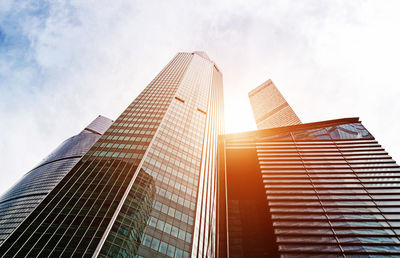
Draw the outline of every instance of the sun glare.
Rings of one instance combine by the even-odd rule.
[[[248,99],[244,98],[241,100],[234,99],[233,103],[229,103],[229,99],[226,106],[229,106],[229,109],[225,109],[225,133],[229,134],[230,133],[235,133],[256,130],[256,126],[250,105]]]

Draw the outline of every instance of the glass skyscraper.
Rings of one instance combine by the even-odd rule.
[[[253,112],[253,113],[258,129],[265,129],[283,126],[301,124],[300,120],[289,104],[287,102],[273,82],[270,79],[265,82],[256,88],[249,92],[249,97]]]
[[[92,147],[22,223],[4,242],[0,249],[0,255],[9,256],[73,256],[152,257],[156,256],[185,257],[193,256],[204,257],[212,257],[215,251],[216,201],[216,158],[217,136],[223,132],[223,100],[222,75],[215,63],[203,52],[178,53],[132,103],[126,109]]]
[[[0,197],[0,245],[20,224],[71,169],[79,160],[93,145],[114,121],[102,116],[98,116],[95,120],[90,123],[83,131],[76,135],[67,139],[56,149],[33,169],[26,174],[20,181]]]

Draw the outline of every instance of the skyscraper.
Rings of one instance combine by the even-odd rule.
[[[128,256],[149,257],[159,255],[165,255],[173,257],[187,257],[191,255],[205,257],[214,253],[215,215],[215,177],[217,137],[223,130],[223,104],[222,75],[213,61],[203,52],[178,53],[171,61],[127,108],[95,144],[0,247],[0,255],[49,256]]]
[[[400,168],[357,118],[334,120],[289,126],[221,136],[219,140],[218,206],[217,257],[303,257],[307,256],[325,257],[329,255],[336,257],[363,257],[400,256]]]
[[[253,90],[248,93],[249,97],[253,112],[253,113],[258,129],[264,129],[283,126],[299,124],[301,123],[300,119],[297,116],[280,92],[270,79],[265,82]]]
[[[20,181],[0,197],[0,245],[20,224],[71,169],[79,160],[93,145],[114,121],[102,116],[98,116],[95,120],[90,123],[83,131],[76,135],[67,139],[61,145],[42,161],[33,169],[26,174]]]

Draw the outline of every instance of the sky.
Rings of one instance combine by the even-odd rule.
[[[0,0],[0,133],[0,194],[9,188],[67,138],[78,133],[99,114],[115,120],[177,52],[205,51],[217,64],[224,76],[225,114],[226,133],[256,130],[247,93],[268,79],[273,81],[303,122],[310,122],[348,117],[359,117],[367,128],[396,160],[400,160],[400,123],[398,119],[400,112],[399,90],[400,44],[400,1],[320,0],[287,1],[265,0],[194,1],[182,0],[156,1],[150,0],[124,1],[120,0],[54,1]]]

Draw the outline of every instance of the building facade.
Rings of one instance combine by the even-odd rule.
[[[45,197],[62,179],[80,159],[93,145],[108,128],[113,121],[103,116],[99,116],[93,121],[80,133],[66,140],[56,149],[33,169],[26,174],[20,181],[0,197],[0,245],[21,223],[37,206]]]
[[[169,63],[127,108],[84,156],[0,247],[0,255],[49,256],[152,257],[156,256],[187,257],[191,256],[204,257],[212,257],[215,251],[216,201],[215,197],[216,187],[216,158],[217,136],[223,132],[223,100],[222,75],[213,61],[204,52],[178,53]]]
[[[248,93],[249,97],[253,112],[253,113],[258,129],[265,129],[283,126],[301,124],[301,121],[282,95],[278,89],[270,79],[265,82],[253,90]]]
[[[400,256],[400,168],[357,118],[350,118],[297,125],[222,136],[219,140],[218,202],[217,235],[217,257],[327,257],[380,257],[385,256],[396,257]]]

